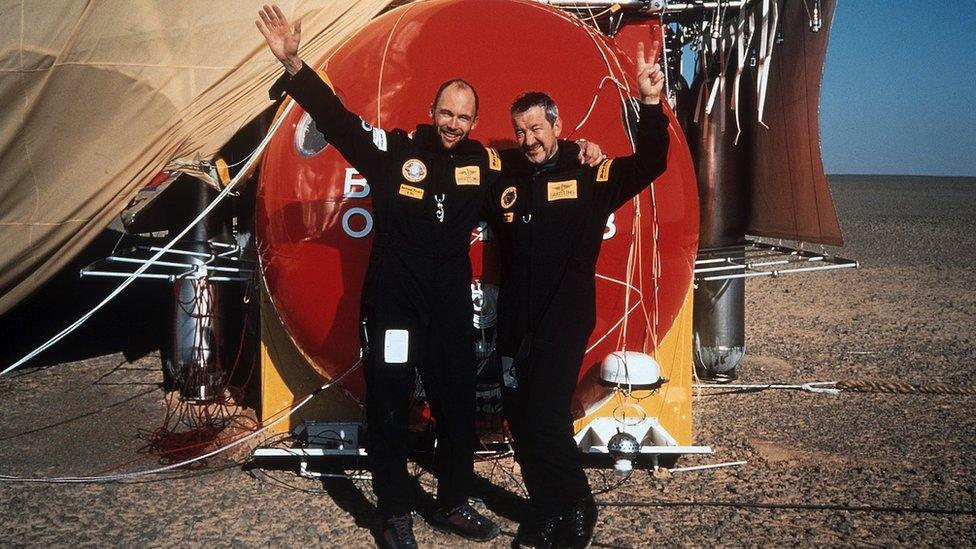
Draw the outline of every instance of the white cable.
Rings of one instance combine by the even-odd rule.
[[[587,32],[601,56],[608,70],[608,74],[602,79],[589,109],[574,131],[578,130],[586,121],[594,109],[600,92],[607,79],[615,84],[621,102],[624,106],[625,130],[631,142],[632,150],[635,150],[635,138],[631,133],[630,114],[626,104],[628,99],[623,92],[627,91],[627,87],[613,76],[613,68],[599,41],[594,37],[592,31],[580,22],[581,27]],[[656,329],[658,318],[658,278],[660,274],[660,256],[658,244],[658,222],[655,189],[653,181],[649,184],[653,216],[654,257],[652,261],[655,299],[654,310],[654,323],[650,328],[656,349],[657,344]],[[587,354],[613,332],[621,323],[625,323],[630,314],[639,306],[644,306],[643,292],[628,282],[624,282],[598,274],[595,276],[626,286],[638,293],[638,301],[631,307],[625,304],[625,313],[609,330],[590,346],[586,350]],[[616,63],[618,70],[626,83],[626,74],[616,57],[612,57]],[[632,236],[628,258],[633,254],[636,241]],[[660,41],[663,49],[664,39],[664,29],[662,25]],[[634,197],[635,210],[639,211],[639,198]],[[638,225],[639,214],[636,214],[634,230],[639,231]],[[634,110],[639,119],[639,110],[635,106]],[[635,99],[630,100],[636,104]]]
[[[249,440],[267,431],[296,412],[322,391],[341,381],[344,377],[361,365],[361,360],[357,362],[340,375],[333,378],[308,395],[301,401],[293,406],[281,417],[248,435],[216,449],[206,454],[180,462],[157,468],[111,475],[87,476],[37,477],[21,477],[0,474],[0,482],[55,483],[85,483],[112,482],[156,474],[179,468],[206,459],[240,445]]]
[[[638,294],[638,299],[632,307],[624,313],[625,314],[598,339],[586,349],[585,353],[589,353],[591,351],[612,333],[629,315],[632,312],[643,302],[643,296],[638,288],[626,282],[622,281],[596,273],[594,277],[599,278],[622,285],[632,290]]]
[[[615,84],[618,88],[622,86],[620,82],[610,75],[604,76],[597,88],[597,91],[594,95],[593,99],[589,108],[581,120],[573,130],[574,134],[584,125],[593,111],[596,105],[603,87],[605,83],[609,81]]]
[[[228,165],[228,168],[233,168],[238,166],[246,162],[255,154],[256,150],[256,149],[253,151],[244,158],[233,164]]]
[[[738,461],[701,465],[668,469],[669,473],[687,472],[704,470],[745,465],[749,462],[743,460],[742,461]]]
[[[250,170],[285,119],[295,103],[290,99],[281,115],[252,154],[245,165],[231,181],[203,211],[170,241],[127,278],[105,298],[93,308],[73,323],[33,351],[0,372],[2,376],[19,367],[55,344],[79,327],[126,288],[170,249],[224,199]]]
[[[606,76],[616,83],[618,96],[621,102],[624,106],[625,130],[631,142],[632,152],[636,150],[634,146],[634,137],[631,133],[630,114],[626,106],[627,99],[623,93],[627,90],[626,86],[627,78],[626,73],[619,64],[619,60],[614,57],[623,80],[623,85],[618,81],[614,75],[613,68],[604,50],[605,45],[596,37],[594,31],[588,26],[577,19],[571,19],[583,30],[592,41],[605,64],[608,72]],[[601,78],[601,89],[603,81]]]

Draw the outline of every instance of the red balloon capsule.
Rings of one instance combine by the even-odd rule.
[[[517,95],[528,90],[546,91],[557,101],[563,122],[563,139],[585,138],[599,144],[611,157],[633,153],[628,127],[636,122],[631,98],[636,97],[634,61],[611,40],[563,12],[532,2],[505,0],[445,0],[407,4],[377,18],[312,67],[325,72],[345,105],[374,127],[412,129],[419,123],[429,123],[432,98],[440,82],[459,77],[473,84],[480,97],[479,121],[471,137],[497,149],[515,146],[508,107]],[[368,182],[314,131],[308,116],[296,107],[266,149],[258,191],[258,244],[265,282],[275,309],[289,334],[323,376],[342,373],[359,358],[359,298],[372,238],[371,190],[382,182]],[[650,353],[670,328],[689,290],[697,247],[698,209],[694,170],[688,146],[669,108],[664,108],[671,120],[668,170],[647,190],[608,218],[602,251],[597,263],[597,320],[581,372],[576,407],[586,409],[607,392],[594,381],[602,358],[621,347]],[[497,283],[491,248],[473,232],[471,254],[474,273],[486,283]],[[363,376],[358,372],[343,382],[350,393],[363,398]],[[636,30],[646,34],[645,45],[661,39],[656,22]]]

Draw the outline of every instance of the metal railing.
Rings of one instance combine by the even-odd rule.
[[[815,251],[805,250],[801,247],[793,247],[782,244],[773,244],[747,238],[745,245],[700,250],[695,263],[694,273],[696,282],[759,277],[776,277],[789,274],[851,268],[859,268],[859,262],[829,254],[825,250]]]
[[[137,246],[132,249],[132,256],[115,254],[94,262],[80,270],[80,276],[127,278],[131,276],[144,279],[158,279],[172,281],[181,278],[201,278],[205,276],[212,282],[236,282],[247,281],[253,272],[252,262],[240,258],[241,249],[238,245],[219,242],[207,242],[211,249],[210,253],[172,248],[166,249],[154,246]],[[139,252],[156,252],[183,257],[184,261],[152,261],[150,267],[158,269],[154,272],[145,271],[137,274],[133,271],[111,268],[124,265],[136,265],[141,266],[151,262],[149,257],[138,257]]]

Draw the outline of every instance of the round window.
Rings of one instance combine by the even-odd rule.
[[[295,146],[301,156],[308,158],[316,156],[322,152],[328,145],[323,134],[317,128],[310,115],[306,111],[300,119],[296,129],[295,138]]]

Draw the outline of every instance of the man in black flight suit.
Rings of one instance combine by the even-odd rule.
[[[482,542],[496,537],[500,528],[467,504],[472,476],[475,438],[475,358],[470,332],[472,309],[470,286],[469,236],[480,217],[484,199],[483,183],[501,172],[498,154],[467,138],[477,119],[477,97],[472,87],[462,80],[448,81],[438,91],[431,109],[433,125],[419,125],[414,133],[374,128],[345,108],[328,85],[299,58],[300,21],[292,28],[279,8],[264,7],[256,24],[287,72],[272,90],[284,90],[309,113],[324,136],[369,182],[373,190],[374,239],[361,299],[366,387],[367,449],[380,516],[383,521],[382,543],[389,547],[417,547],[412,530],[414,487],[406,468],[409,407],[418,368],[436,424],[437,447],[433,465],[438,482],[438,509],[429,520],[432,527]]]
[[[419,370],[436,425],[437,445],[433,468],[438,481],[438,510],[427,520],[433,528],[482,542],[498,536],[499,528],[467,503],[473,476],[473,453],[476,441],[475,426],[476,365],[470,330],[472,312],[469,249],[471,230],[481,218],[487,184],[501,173],[500,154],[467,137],[477,120],[478,96],[464,80],[450,80],[439,87],[431,107],[432,125],[419,125],[414,133],[374,128],[343,106],[329,86],[299,58],[300,20],[292,28],[279,8],[264,6],[256,24],[287,72],[271,90],[275,100],[285,91],[309,113],[324,136],[369,182],[374,191],[372,196],[375,234],[361,299],[366,390],[367,448],[379,513],[383,520],[382,543],[389,547],[417,547],[412,531],[413,487],[406,466],[409,405],[415,382],[415,368]],[[587,161],[595,166],[602,155],[597,147],[588,147]]]
[[[635,155],[609,159],[594,168],[576,163],[574,144],[557,140],[562,125],[555,102],[543,92],[528,92],[517,99],[510,110],[519,150],[501,152],[505,169],[500,179],[493,181],[488,195],[489,219],[499,239],[502,275],[499,302],[499,351],[502,357],[503,407],[514,441],[514,448],[533,507],[533,518],[521,525],[514,544],[538,547],[586,547],[590,542],[597,512],[574,440],[570,405],[589,336],[595,325],[594,271],[608,215],[640,192],[665,171],[668,145],[668,121],[659,103],[664,77],[655,61],[659,45],[656,41],[646,61],[641,43],[637,56],[637,82],[641,97]]]

